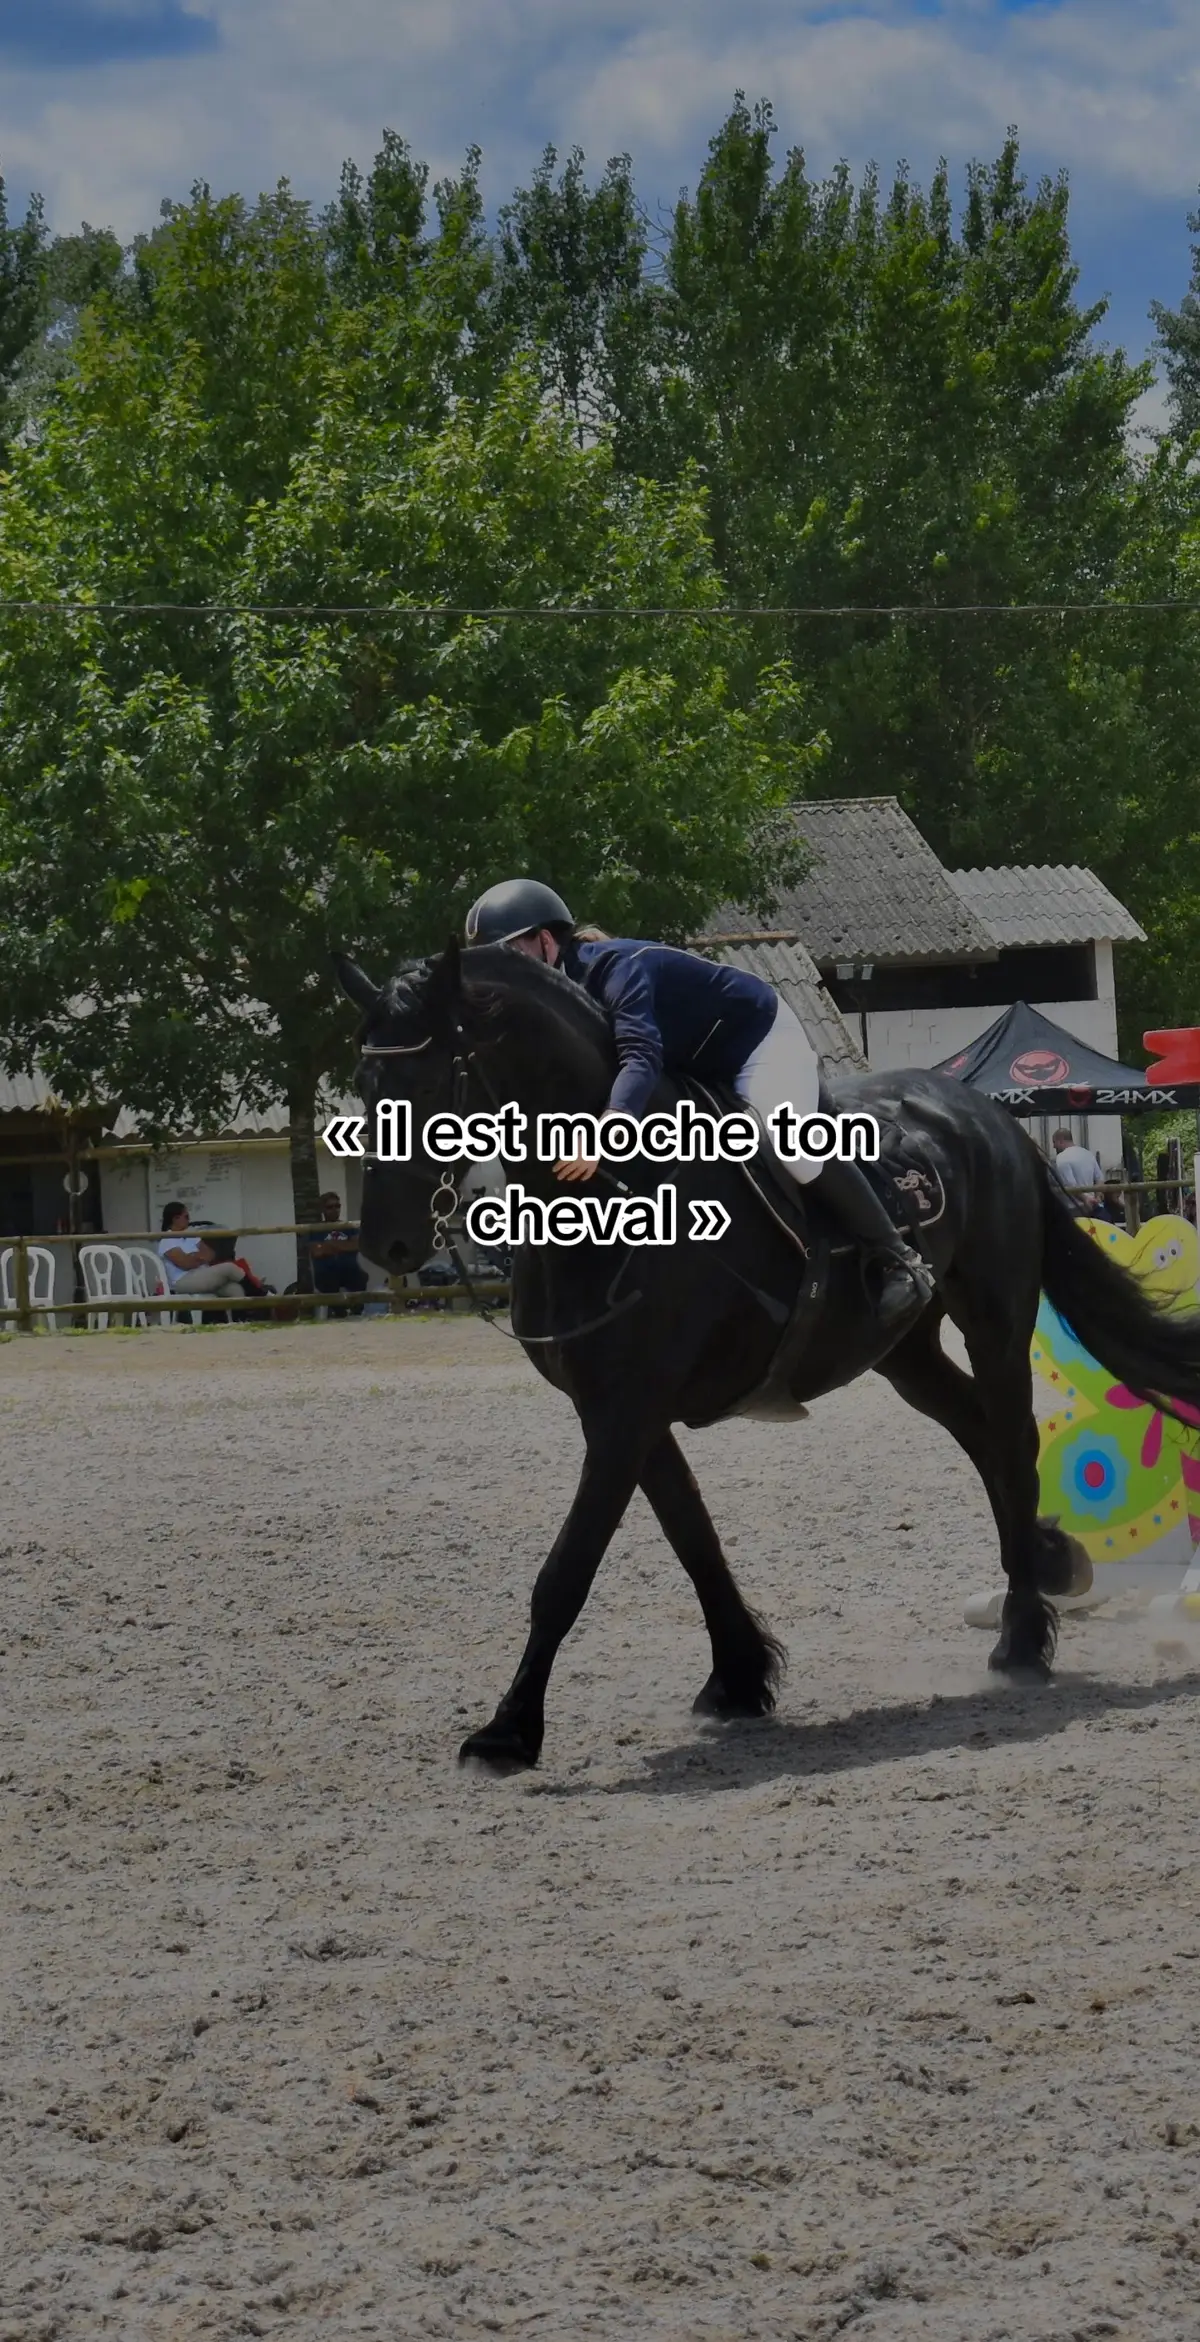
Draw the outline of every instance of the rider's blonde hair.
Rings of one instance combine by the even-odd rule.
[[[599,941],[612,939],[607,932],[592,924],[575,925],[572,931],[574,940],[583,941]]]

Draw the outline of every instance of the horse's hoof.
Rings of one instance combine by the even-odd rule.
[[[497,1773],[506,1774],[535,1767],[540,1757],[540,1740],[536,1743],[515,1725],[493,1723],[468,1736],[458,1751],[459,1764],[478,1763]]]
[[[1078,1538],[1068,1535],[1067,1542],[1070,1551],[1071,1569],[1070,1582],[1064,1590],[1065,1598],[1076,1599],[1085,1595],[1092,1589],[1094,1582],[1094,1568],[1086,1549]]]
[[[692,1713],[727,1719],[761,1718],[771,1713],[774,1706],[774,1694],[765,1689],[735,1693],[729,1691],[721,1678],[714,1673],[710,1676],[692,1704]]]
[[[1052,1679],[1052,1667],[1044,1656],[1015,1652],[1003,1635],[989,1655],[988,1664],[989,1670],[1006,1675],[1011,1681],[1032,1685],[1044,1685]]]
[[[1081,1540],[1061,1529],[1056,1518],[1040,1518],[1038,1522],[1039,1542],[1036,1577],[1038,1589],[1043,1595],[1058,1599],[1079,1599],[1091,1590],[1094,1580],[1093,1564]]]

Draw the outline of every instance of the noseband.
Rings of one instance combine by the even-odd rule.
[[[441,1177],[431,1196],[430,1208],[433,1225],[432,1249],[436,1253],[445,1252],[453,1240],[448,1234],[461,1202],[455,1179],[469,1166],[469,1158],[463,1157],[457,1163],[441,1167]],[[451,1110],[459,1116],[465,1113],[474,1052],[465,1052],[465,1031],[460,1021],[453,1027],[455,1044],[452,1056],[452,1089]],[[433,1035],[429,1034],[421,1043],[409,1045],[363,1045],[359,1057],[402,1057],[418,1054],[432,1046]],[[493,1106],[499,1106],[491,1085],[480,1070],[479,1078]],[[462,1257],[454,1245],[461,1271],[469,1291],[473,1293]],[[377,1164],[381,1158],[376,1155],[364,1158]]]
[[[471,1165],[465,1156],[455,1164],[441,1168],[441,1177],[429,1201],[434,1230],[431,1249],[438,1254],[452,1249],[469,1298],[483,1320],[527,1348],[557,1346],[605,1327],[642,1303],[643,1293],[637,1289],[617,1299],[617,1289],[633,1256],[627,1248],[606,1292],[606,1307],[599,1316],[558,1332],[522,1335],[501,1325],[475,1290],[453,1223],[461,1205],[455,1178]],[[452,1079],[452,1110],[459,1115],[465,1113],[472,1068],[493,1109],[500,1112],[500,1102],[487,1075],[476,1062],[475,1052],[467,1050],[465,1029],[459,1020],[453,1026]],[[401,1057],[418,1054],[432,1045],[432,1033],[422,1043],[407,1045],[364,1045],[359,1057]],[[627,1195],[627,1186],[612,1173],[602,1172],[614,1188]],[[378,1155],[364,1158],[379,1164]]]

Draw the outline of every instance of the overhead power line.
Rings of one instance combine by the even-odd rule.
[[[260,617],[280,621],[362,618],[400,622],[411,620],[606,621],[617,619],[688,621],[717,619],[741,621],[829,618],[904,618],[921,619],[1200,611],[1200,599],[1109,599],[1071,602],[834,604],[826,605],[474,605],[434,604],[343,605],[242,603],[115,602],[0,599],[0,613],[137,618],[156,616],[201,617],[207,616]]]

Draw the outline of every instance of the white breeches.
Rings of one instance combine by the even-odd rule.
[[[202,1264],[180,1274],[173,1289],[177,1293],[198,1293],[214,1295],[224,1298],[236,1297],[240,1299],[245,1297],[245,1284],[241,1271],[232,1263]]]
[[[734,1084],[737,1094],[764,1121],[779,1104],[789,1103],[800,1117],[815,1114],[819,1107],[819,1069],[817,1057],[795,1013],[780,996],[773,1027],[742,1067]],[[815,1180],[824,1165],[811,1157],[788,1161],[777,1155],[778,1162],[800,1186]]]

